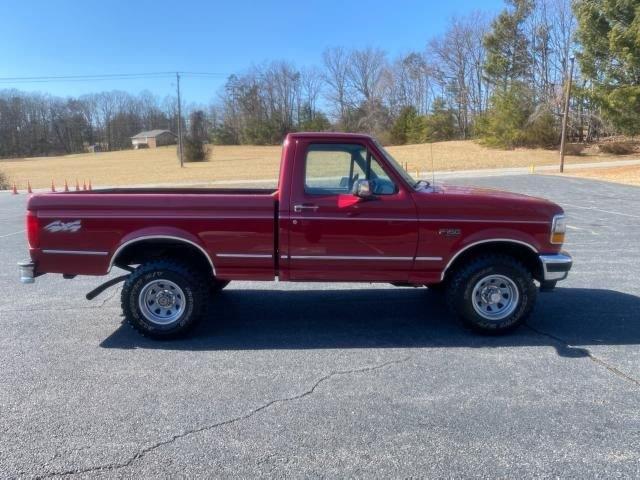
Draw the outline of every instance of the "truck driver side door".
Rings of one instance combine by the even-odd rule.
[[[288,253],[287,258],[291,280],[370,281],[406,281],[412,268],[418,240],[418,226],[416,208],[410,194],[390,167],[381,162],[365,143],[308,141],[297,144],[295,174],[291,189]],[[370,199],[362,199],[352,193],[353,186],[361,179],[370,180],[374,196]]]

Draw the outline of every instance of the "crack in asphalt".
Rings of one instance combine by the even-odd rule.
[[[320,378],[308,389],[296,395],[272,400],[244,414],[219,422],[187,430],[161,441],[155,443],[139,451],[123,462],[112,463],[90,467],[82,469],[52,472],[34,477],[40,479],[75,475],[101,471],[110,471],[128,467],[138,460],[142,459],[147,454],[159,448],[173,443],[178,440],[189,436],[246,420],[263,411],[277,404],[290,402],[302,399],[313,394],[320,385],[337,376],[372,372],[390,366],[407,362],[412,357],[405,357],[400,359],[387,361],[379,364],[361,368],[337,371],[330,372]]]
[[[561,344],[562,347],[569,350],[576,351],[589,359],[598,365],[605,368],[618,377],[634,384],[640,388],[640,380],[633,377],[625,373],[614,366],[609,364],[604,360],[594,355],[590,350],[586,348],[573,346],[570,343],[563,339],[554,335],[535,328],[525,323],[526,327],[538,334],[553,340],[557,343]]]

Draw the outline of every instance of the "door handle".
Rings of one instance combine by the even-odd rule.
[[[310,204],[298,204],[294,205],[294,212],[299,213],[305,210],[310,210],[314,211],[318,210],[319,206]]]

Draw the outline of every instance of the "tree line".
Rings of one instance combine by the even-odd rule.
[[[0,94],[0,157],[49,155],[81,152],[91,145],[96,145],[105,150],[115,150],[131,148],[131,137],[140,131],[157,128],[175,130],[177,123],[177,103],[174,97],[167,97],[162,101],[148,92],[134,95],[121,91],[104,92],[82,96],[78,98],[61,98],[39,93],[27,93],[14,90],[2,90]]]
[[[576,53],[575,91],[570,108],[569,136],[578,141],[596,141],[600,136],[620,133],[634,135],[640,131],[640,12],[636,2],[613,0],[506,0],[504,10],[492,18],[480,11],[452,18],[443,33],[427,41],[424,48],[392,58],[380,48],[349,49],[335,46],[324,50],[320,65],[301,68],[285,60],[270,62],[230,76],[212,105],[186,108],[184,118],[178,119],[176,98],[169,96],[161,100],[148,93],[107,92],[65,99],[39,94],[29,94],[12,90],[0,92],[0,157],[79,152],[89,144],[98,144],[109,150],[130,148],[129,137],[144,129],[164,128],[176,131],[179,120],[188,132],[195,117],[199,137],[220,144],[277,144],[290,131],[319,130],[359,131],[374,134],[384,142],[397,144],[475,138],[489,145],[506,148],[521,146],[552,146],[558,143],[569,60]]]

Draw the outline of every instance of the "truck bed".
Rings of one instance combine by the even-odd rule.
[[[274,188],[199,188],[177,187],[141,187],[135,188],[117,187],[115,188],[108,188],[85,191],[69,192],[67,193],[80,194],[98,193],[105,194],[201,194],[244,195],[272,195],[278,191]]]
[[[36,216],[39,226],[39,241],[37,247],[31,250],[40,271],[52,273],[102,275],[110,270],[119,251],[130,243],[145,238],[165,242],[174,238],[185,239],[206,253],[214,267],[217,276],[222,279],[240,278],[249,273],[259,278],[272,279],[274,275],[275,227],[275,207],[277,203],[277,189],[263,189],[115,188],[80,192],[36,194],[30,199],[27,208]]]

